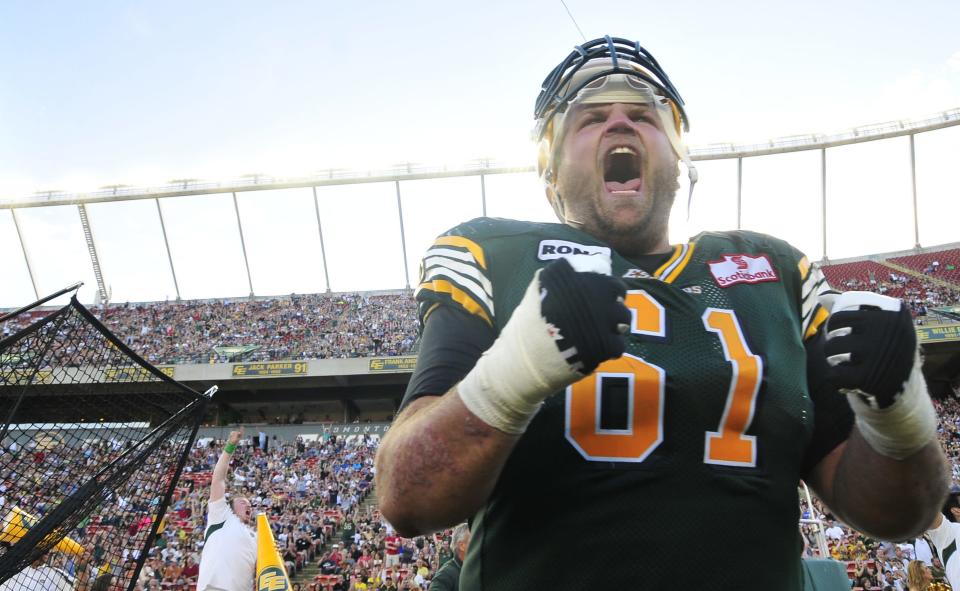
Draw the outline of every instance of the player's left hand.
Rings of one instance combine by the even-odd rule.
[[[883,410],[894,404],[910,377],[917,355],[917,338],[910,312],[900,300],[869,292],[844,292],[834,300],[832,312],[826,323],[826,341],[824,349],[828,366],[826,378],[843,391],[854,391],[872,408]]]

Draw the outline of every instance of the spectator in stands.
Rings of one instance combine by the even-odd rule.
[[[956,523],[960,516],[960,493],[951,493],[944,507],[942,514],[938,514],[927,533],[927,535],[933,543],[936,553],[940,557],[946,557],[944,568],[947,580],[954,589],[960,589],[960,559],[955,551],[946,556],[946,550],[952,546],[956,548],[960,543],[960,523]]]
[[[226,478],[232,457],[243,434],[242,426],[238,431],[232,431],[214,469],[211,484],[203,551],[201,557],[197,590],[204,591],[209,588],[230,591],[249,591],[253,585],[257,550],[254,532],[246,525],[250,520],[252,508],[249,499],[239,496],[233,500],[232,507],[228,505],[225,497],[226,487]]]
[[[452,537],[452,543],[454,550],[454,556],[436,572],[430,587],[431,591],[459,591],[459,579],[463,560],[470,541],[470,531],[466,523],[457,525],[454,529]]]
[[[199,573],[199,565],[195,556],[192,555],[184,560],[184,567],[180,575],[189,583],[195,583]]]
[[[401,559],[400,550],[401,552],[401,539],[390,527],[388,535],[384,538],[385,548],[385,568],[394,568],[399,567]]]
[[[105,573],[96,578],[91,586],[90,591],[109,591],[115,577],[110,573]]]
[[[380,591],[398,591],[396,584],[395,579],[392,575],[386,575],[385,579]]]
[[[844,534],[843,530],[839,524],[835,524],[824,532],[827,538],[835,540],[839,540],[843,538]]]
[[[947,587],[941,583],[934,582],[930,568],[925,565],[922,561],[914,560],[909,563],[906,578],[908,591],[946,591]]]

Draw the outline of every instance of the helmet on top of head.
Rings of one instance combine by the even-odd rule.
[[[653,105],[661,120],[663,128],[677,157],[685,163],[690,179],[691,192],[698,177],[680,137],[681,132],[689,130],[689,122],[681,96],[655,58],[637,42],[615,37],[606,36],[580,45],[545,77],[535,105],[535,121],[534,137],[538,145],[538,170],[552,204],[557,208],[554,165],[556,154],[564,134],[564,121],[569,108],[572,104],[606,103],[640,103]]]

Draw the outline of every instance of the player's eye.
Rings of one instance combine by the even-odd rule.
[[[599,123],[605,120],[605,118],[602,113],[594,111],[585,113],[580,119],[580,125],[585,126],[594,124]]]
[[[634,111],[631,115],[631,119],[636,122],[643,122],[652,124],[656,124],[653,114],[647,109]]]

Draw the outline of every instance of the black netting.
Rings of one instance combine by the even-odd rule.
[[[0,342],[0,518],[0,581],[5,591],[82,588],[96,584],[97,588],[132,589],[147,550],[153,541],[203,415],[207,397],[171,379],[127,349],[79,303],[72,299],[70,304]]]

